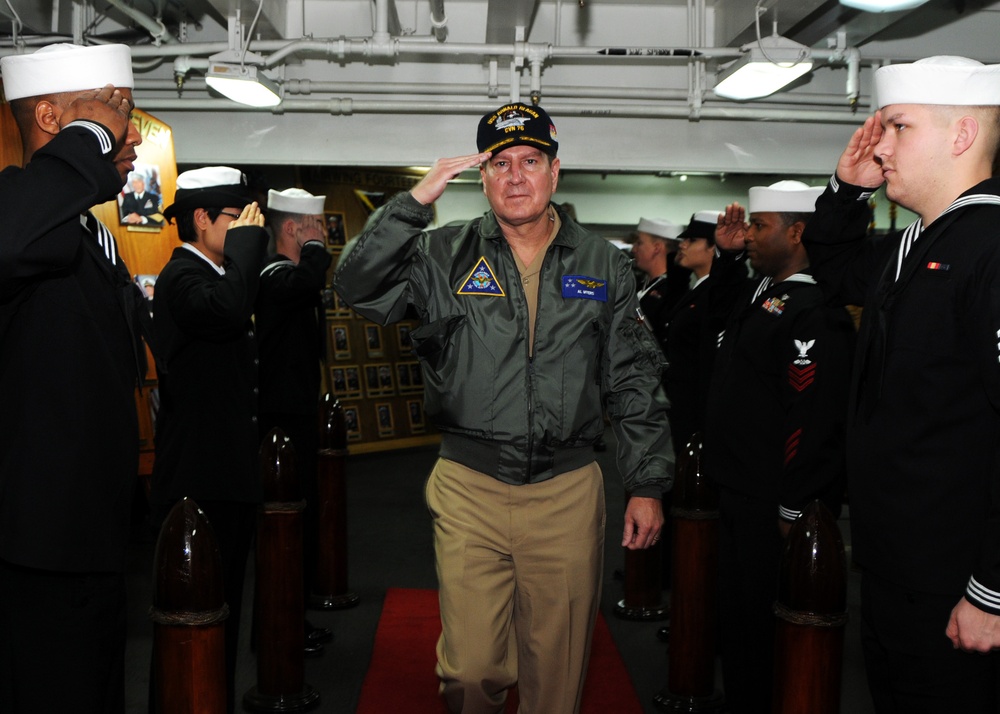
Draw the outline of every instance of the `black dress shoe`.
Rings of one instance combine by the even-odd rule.
[[[321,627],[317,627],[306,621],[305,624],[305,640],[307,644],[318,644],[331,641],[333,638],[333,633],[329,628]]]
[[[325,648],[323,644],[306,641],[305,643],[303,651],[305,658],[313,658],[322,656],[324,654]]]
[[[656,635],[657,639],[662,642],[669,643],[670,628],[668,624],[657,629]]]

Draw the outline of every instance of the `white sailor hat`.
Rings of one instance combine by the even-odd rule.
[[[636,230],[641,233],[646,233],[664,239],[673,240],[677,240],[681,227],[666,219],[654,219],[640,218],[638,225]]]
[[[876,93],[879,108],[896,104],[914,104],[968,106],[991,106],[1000,105],[1000,64],[986,65],[968,58],[955,56],[934,56],[911,63],[885,66],[876,70],[874,77]]]
[[[241,208],[254,200],[242,172],[234,168],[223,166],[212,166],[186,171],[177,177],[174,203],[163,211],[163,215],[169,220],[186,211],[198,208],[221,208],[234,207]]]
[[[279,192],[272,189],[268,191],[267,209],[289,213],[311,215],[318,215],[324,212],[326,196],[315,196],[304,189],[292,187]]]
[[[84,46],[65,43],[43,46],[34,53],[7,56],[0,59],[0,71],[2,75],[5,97],[10,101],[26,97],[97,89],[109,84],[119,88],[134,88],[130,50],[127,45],[119,44]]]
[[[791,213],[812,213],[815,209],[815,202],[824,191],[824,187],[811,187],[801,181],[783,180],[769,186],[750,187],[749,192],[748,213],[776,212]]]
[[[708,240],[714,242],[715,231],[718,223],[718,218],[721,212],[717,210],[702,210],[693,214],[689,223],[679,235],[678,239],[696,239],[703,238]]]

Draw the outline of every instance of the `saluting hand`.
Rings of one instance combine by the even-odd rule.
[[[881,122],[881,111],[877,111],[873,116],[866,119],[865,123],[854,132],[838,162],[836,173],[840,179],[855,186],[867,188],[878,188],[884,181],[880,163],[875,156],[875,148],[881,139],[884,131]]]
[[[720,214],[717,223],[715,234],[715,241],[721,250],[734,251],[741,250],[745,247],[748,230],[745,209],[735,202],[726,206],[724,213]]]
[[[465,170],[478,166],[491,157],[491,151],[476,154],[450,158],[444,158],[437,160],[428,173],[410,191],[411,195],[421,204],[428,205],[437,200],[443,193],[447,185],[448,181],[456,177]]]
[[[117,144],[121,144],[127,132],[133,106],[131,101],[112,85],[108,84],[101,89],[82,92],[65,107],[59,118],[60,129],[73,121],[82,119],[94,121],[106,127],[114,134]]]
[[[237,227],[256,225],[254,226],[264,227],[264,215],[260,210],[257,202],[255,201],[250,204],[246,205],[242,211],[239,218],[233,220],[229,225],[227,230]]]

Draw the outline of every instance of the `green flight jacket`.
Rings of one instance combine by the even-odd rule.
[[[409,333],[424,376],[426,413],[443,433],[441,455],[509,484],[535,483],[593,462],[593,445],[603,434],[605,409],[618,438],[618,461],[626,489],[634,496],[659,497],[672,486],[673,454],[666,414],[668,404],[660,386],[662,355],[649,329],[642,322],[629,258],[609,242],[583,229],[560,210],[561,229],[546,252],[541,271],[533,350],[529,350],[529,321],[526,299],[512,251],[491,211],[464,225],[425,231],[434,213],[405,192],[394,197],[370,217],[363,233],[346,245],[334,278],[334,288],[359,314],[383,326],[401,320],[414,309],[421,324]]]

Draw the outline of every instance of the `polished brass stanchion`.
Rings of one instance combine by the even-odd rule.
[[[258,511],[256,575],[257,663],[258,683],[243,696],[244,709],[255,712],[302,712],[320,704],[320,693],[304,681],[304,614],[302,542],[305,505],[295,470],[294,447],[281,430],[275,428],[265,438],[259,450],[264,501]]]
[[[817,500],[804,509],[790,529],[781,563],[778,597],[774,610],[777,616],[775,649],[774,714],[837,714],[840,710],[840,696],[844,629],[847,619],[847,569],[843,543],[837,523],[829,509]]]
[[[154,558],[154,593],[150,616],[154,623],[152,703],[156,714],[226,714],[225,622],[228,612],[223,589],[221,557],[214,534],[205,515],[192,500],[184,498],[171,509],[160,530]]]
[[[305,506],[295,469],[295,448],[281,429],[272,429],[260,446],[260,466],[264,500],[257,513],[257,582],[255,615],[257,619],[257,685],[243,695],[243,708],[253,712],[303,712],[318,706],[320,693],[305,683],[302,657],[305,635],[302,625],[305,615],[302,578],[302,518]]]
[[[658,709],[668,712],[722,712],[725,706],[724,698],[714,687],[718,597],[717,584],[719,533],[718,497],[701,470],[702,439],[696,433],[678,458],[676,480],[672,498],[673,550],[671,598],[672,610],[667,669],[668,685],[653,698]]]
[[[347,438],[343,407],[330,393],[320,399],[319,413],[320,445],[318,457],[317,492],[318,533],[316,582],[309,598],[309,607],[316,609],[340,609],[357,605],[360,597],[348,589],[348,554],[346,475]]]

